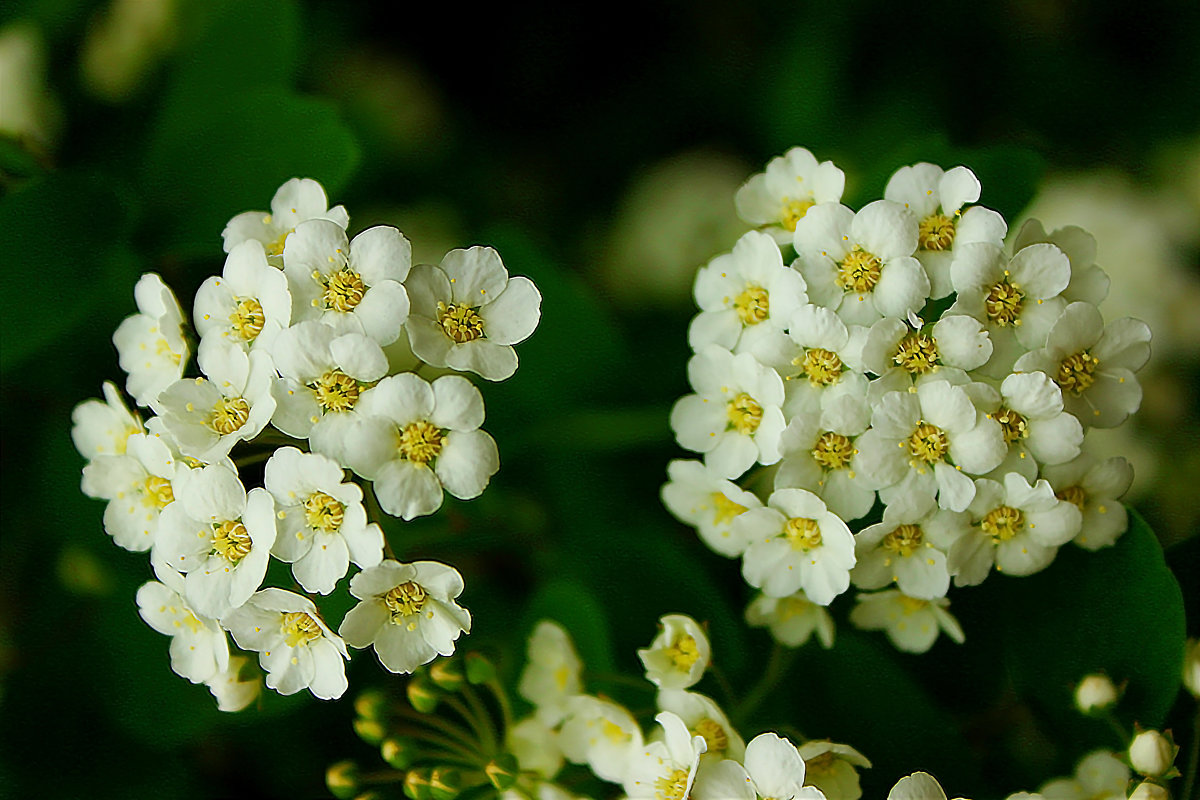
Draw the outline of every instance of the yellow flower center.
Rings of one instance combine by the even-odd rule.
[[[353,378],[338,369],[333,369],[322,376],[315,382],[310,385],[315,394],[315,398],[320,406],[327,411],[343,412],[352,409],[358,401],[361,390],[359,383]]]
[[[1094,373],[1099,364],[1098,360],[1086,351],[1081,351],[1063,360],[1060,364],[1056,378],[1056,382],[1064,392],[1069,391],[1077,396],[1081,394],[1093,385],[1096,379]]]
[[[767,291],[757,286],[747,286],[745,290],[736,297],[733,303],[733,307],[744,325],[755,325],[767,319],[769,315],[769,295]]]
[[[656,796],[658,800],[683,800],[687,791],[688,771],[681,769],[675,769],[668,774],[656,779],[655,784]]]
[[[171,482],[167,479],[151,475],[145,480],[144,487],[143,502],[149,507],[161,509],[173,501],[174,497]]]
[[[776,613],[781,621],[785,621],[795,617],[806,613],[811,605],[813,604],[801,597],[795,596],[779,599],[776,609]]]
[[[438,321],[446,335],[456,343],[461,344],[479,339],[484,337],[484,322],[475,309],[464,305],[448,305],[443,302],[439,301],[437,305]]]
[[[307,523],[310,528],[327,532],[333,532],[339,529],[344,519],[344,505],[333,497],[322,492],[315,492],[304,501],[303,506]]]
[[[281,256],[284,250],[287,237],[295,230],[289,229],[280,234],[277,239],[265,245],[264,249],[267,256]],[[264,220],[264,224],[270,224],[271,218],[269,214]]]
[[[756,431],[762,421],[763,409],[753,398],[744,392],[739,394],[728,404],[727,413],[730,428],[735,430],[744,435],[751,435]]]
[[[237,563],[250,553],[252,546],[252,541],[245,526],[239,521],[225,521],[215,527],[212,543],[213,552],[218,554],[233,564]]]
[[[724,727],[716,721],[709,718],[703,718],[696,725],[692,731],[693,735],[699,735],[704,739],[707,745],[707,753],[722,753],[728,748],[728,735]]]
[[[401,618],[411,616],[421,611],[428,597],[427,593],[422,586],[412,581],[408,581],[390,589],[383,597],[384,604],[390,612],[394,623]]]
[[[836,278],[836,282],[843,290],[864,293],[873,290],[881,276],[882,262],[878,257],[855,246],[841,261]]]
[[[783,534],[794,550],[804,552],[820,547],[822,543],[822,538],[819,526],[815,519],[807,518],[791,518],[786,522]]]
[[[605,737],[611,742],[615,744],[623,744],[627,742],[631,739],[630,735],[618,725],[610,720],[604,719],[601,723],[601,730]]]
[[[794,232],[799,220],[805,216],[807,212],[814,204],[811,200],[793,199],[785,197],[783,200],[781,212],[781,223],[784,228],[789,231]]]
[[[1073,485],[1062,490],[1056,493],[1056,498],[1073,504],[1082,511],[1086,502],[1086,493],[1079,485]]]
[[[917,375],[926,373],[936,368],[939,356],[936,341],[933,337],[920,332],[915,332],[907,335],[901,339],[892,360],[895,364],[911,374]]]
[[[903,557],[911,556],[922,544],[923,538],[923,532],[920,526],[912,524],[903,524],[884,536],[882,544],[885,549]]]
[[[711,495],[714,512],[714,524],[719,525],[727,523],[737,516],[745,512],[747,508],[731,500],[723,492],[715,492]]]
[[[985,300],[985,311],[988,319],[1003,327],[1017,324],[1023,306],[1024,292],[1016,285],[1011,283],[1007,276],[992,286]]]
[[[945,433],[938,427],[922,421],[918,425],[908,440],[908,448],[912,456],[927,463],[932,463],[941,461],[948,451],[948,440]]]
[[[281,625],[286,644],[290,647],[294,647],[311,642],[322,637],[321,629],[315,619],[305,612],[290,612],[284,615]]]
[[[929,606],[930,602],[926,600],[907,596],[902,594],[898,597],[903,613],[910,615],[916,612],[923,610]]]
[[[845,468],[853,456],[855,451],[849,437],[830,431],[822,434],[817,441],[811,453],[814,460],[825,469],[829,470]]]
[[[400,432],[398,448],[402,459],[421,464],[427,464],[438,456],[444,445],[445,433],[428,421],[418,421],[407,424]]]
[[[934,251],[943,251],[952,247],[955,237],[956,229],[954,220],[950,217],[943,214],[934,214],[920,221],[918,231],[918,245],[919,249]]]
[[[700,655],[696,640],[688,634],[682,634],[666,651],[674,666],[683,671],[689,671],[695,662],[699,659]]]
[[[1011,444],[1025,438],[1029,435],[1026,419],[1019,413],[1003,406],[992,416],[1000,425],[1006,443]]]
[[[264,310],[256,298],[246,298],[239,301],[230,317],[230,322],[235,332],[246,342],[251,342],[261,333],[266,321]]]
[[[1022,512],[1018,509],[1007,506],[999,506],[988,513],[981,522],[981,528],[997,542],[1010,540],[1020,532],[1024,522]]]
[[[811,384],[815,386],[824,386],[839,381],[843,370],[843,365],[837,353],[821,348],[811,348],[806,351],[802,359],[798,358],[792,361],[794,365],[800,366]]]
[[[345,313],[353,311],[362,300],[366,292],[366,288],[361,276],[346,266],[322,280],[324,284],[323,300],[326,308]]]
[[[826,751],[810,759],[805,759],[805,765],[806,775],[810,776],[817,775],[832,775],[837,758],[836,754],[832,751]],[[806,786],[809,782],[806,778]]]
[[[250,410],[248,402],[239,396],[235,398],[223,398],[216,403],[207,424],[220,435],[228,435],[240,429],[247,421]]]

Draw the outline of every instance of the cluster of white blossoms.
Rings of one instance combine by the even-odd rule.
[[[306,689],[326,700],[344,694],[347,649],[373,646],[386,669],[403,674],[452,651],[460,634],[470,630],[471,615],[456,603],[464,582],[454,568],[434,561],[398,562],[368,511],[410,519],[438,511],[445,492],[464,500],[480,495],[500,466],[496,443],[482,428],[485,407],[479,390],[456,370],[494,381],[510,378],[518,364],[513,346],[530,336],[540,320],[540,293],[528,278],[510,277],[497,252],[485,246],[451,251],[439,266],[411,264],[411,244],[397,228],[377,225],[349,238],[344,207],[329,208],[324,188],[311,179],[291,179],[276,192],[269,210],[236,215],[224,229],[225,268],[199,286],[193,309],[194,336],[175,296],[158,275],[144,274],[134,290],[138,313],[123,321],[113,337],[128,394],[139,409],[132,412],[114,383],[103,385],[104,399],[84,401],[73,412],[73,440],[85,459],[82,491],[107,502],[103,526],[120,547],[148,553],[156,578],[137,591],[140,614],[151,627],[171,637],[171,664],[178,675],[209,686],[222,709],[237,710],[256,698],[260,682],[249,659],[229,647],[256,654],[268,687],[287,695]],[[354,564],[359,569],[347,586],[358,602],[334,631],[314,601],[335,591]],[[291,588],[263,586],[271,558],[291,565]],[[199,376],[188,375],[193,350]]]
[[[693,292],[700,311],[689,326],[691,393],[677,401],[669,418],[678,443],[698,458],[671,462],[662,495],[666,507],[722,556],[742,559],[742,576],[761,593],[746,610],[749,624],[769,627],[779,642],[798,647],[815,632],[826,647],[833,642],[833,623],[825,607],[852,585],[859,591],[849,620],[859,628],[884,630],[899,649],[923,653],[942,633],[959,642],[964,633],[948,610],[947,588],[979,584],[993,571],[1021,577],[1044,569],[1067,542],[1092,550],[1111,545],[1127,527],[1122,498],[1133,472],[1123,457],[1099,460],[1089,455],[1087,432],[1120,425],[1139,407],[1142,392],[1135,374],[1149,358],[1150,330],[1129,317],[1105,323],[1097,307],[1108,292],[1108,277],[1094,261],[1094,239],[1076,227],[1047,232],[1034,220],[1010,237],[1002,215],[979,204],[981,185],[970,169],[921,163],[899,169],[888,182],[883,197],[855,211],[839,203],[845,178],[838,168],[797,147],[745,183],[734,199],[744,220],[759,227],[698,271]]]

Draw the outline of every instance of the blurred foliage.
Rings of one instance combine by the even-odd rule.
[[[149,576],[143,559],[114,549],[100,525],[102,506],[78,493],[80,461],[68,438],[70,408],[119,374],[109,335],[133,308],[132,287],[140,271],[160,271],[184,301],[221,265],[220,229],[235,212],[266,208],[275,187],[296,174],[315,178],[352,211],[354,229],[389,220],[420,244],[419,205],[449,207],[458,245],[494,244],[512,273],[532,276],[544,294],[542,327],[521,349],[518,375],[483,391],[504,466],[483,497],[414,524],[386,523],[399,556],[447,559],[464,573],[476,630],[465,644],[498,655],[503,676],[515,682],[529,628],[549,615],[573,631],[591,672],[632,672],[662,613],[685,611],[708,624],[719,668],[738,697],[757,681],[772,650],[768,638],[741,622],[748,592],[735,566],[714,556],[661,508],[657,495],[668,459],[679,456],[666,423],[671,402],[685,390],[687,304],[620,307],[602,290],[606,237],[637,174],[681,151],[703,147],[752,172],[784,148],[801,143],[846,169],[848,203],[876,196],[895,167],[918,160],[970,165],[984,182],[984,201],[1013,219],[1030,200],[1044,171],[1105,163],[1148,177],[1157,148],[1200,133],[1200,5],[1182,0],[1142,3],[1018,0],[931,8],[920,14],[895,3],[682,3],[537,6],[367,3],[180,1],[171,51],[129,98],[116,102],[90,95],[79,75],[81,45],[107,1],[13,0],[0,5],[0,26],[28,19],[40,28],[49,55],[45,92],[60,101],[66,127],[55,147],[0,135],[0,247],[8,306],[0,321],[5,526],[0,541],[0,796],[320,797],[327,763],[371,754],[352,734],[350,705],[267,695],[258,711],[222,716],[206,691],[170,673],[165,639],[138,620],[133,594]],[[772,727],[851,742],[876,762],[863,784],[874,797],[914,768],[934,771],[952,795],[998,796],[1067,772],[1078,754],[1112,742],[1102,725],[1069,715],[1070,685],[1085,668],[1130,681],[1123,722],[1182,725],[1187,709],[1173,708],[1185,609],[1197,635],[1196,538],[1167,553],[1185,592],[1167,570],[1149,528],[1137,517],[1131,532],[1107,553],[1066,552],[1045,574],[951,594],[969,636],[965,647],[942,642],[924,658],[896,654],[883,639],[841,627],[835,650],[800,649],[784,682],[744,734]],[[368,651],[350,665],[351,693],[385,677]],[[722,686],[701,686],[724,702]]]

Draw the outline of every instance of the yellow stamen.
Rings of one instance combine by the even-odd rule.
[[[143,502],[147,507],[161,509],[173,501],[174,497],[171,482],[167,479],[151,475],[146,480],[144,486]]]
[[[690,635],[682,634],[666,651],[674,666],[683,671],[689,671],[695,662],[699,659],[700,655],[696,640]]]
[[[239,301],[234,311],[230,316],[230,322],[234,330],[240,338],[247,342],[255,340],[262,330],[266,321],[264,309],[256,298],[246,298]]]
[[[1011,444],[1027,437],[1029,433],[1026,419],[1019,413],[1003,406],[992,416],[1000,425],[1005,442]]]
[[[346,266],[324,279],[323,301],[326,308],[345,313],[353,311],[362,300],[367,289],[360,275]]]
[[[1060,364],[1056,378],[1056,382],[1064,392],[1068,391],[1077,396],[1081,394],[1093,385],[1096,379],[1094,373],[1098,366],[1098,360],[1086,351],[1081,351],[1063,360]]]
[[[1010,283],[1009,278],[1005,277],[992,286],[985,300],[985,311],[988,319],[1003,327],[1016,324],[1022,309],[1025,294],[1017,285]]]
[[[837,284],[844,290],[862,293],[869,292],[874,288],[881,276],[882,262],[878,257],[855,246],[841,261],[836,278]]]
[[[359,399],[361,388],[356,380],[338,369],[333,369],[322,376],[316,381],[310,385],[315,394],[315,398],[320,406],[327,411],[343,412],[352,409]]]
[[[922,545],[923,537],[923,532],[920,526],[912,524],[902,524],[884,536],[882,544],[885,549],[904,557],[910,556]]]
[[[781,223],[784,228],[789,231],[794,232],[799,220],[805,216],[807,212],[814,204],[811,200],[792,199],[785,197],[783,200],[781,214]]]
[[[760,404],[744,392],[739,394],[728,404],[727,413],[729,429],[737,430],[739,434],[748,435],[753,434],[760,425],[763,415],[763,410]]]
[[[727,523],[737,516],[745,512],[747,508],[731,500],[723,493],[718,491],[711,494],[714,513],[714,525],[721,525]]]
[[[252,541],[245,526],[239,521],[225,521],[215,527],[212,543],[213,552],[217,553],[233,564],[237,563],[250,553],[252,546]]]
[[[402,618],[411,616],[421,611],[428,597],[427,593],[422,586],[412,581],[408,581],[389,590],[383,597],[384,604],[391,613],[392,622],[399,622]]]
[[[853,445],[848,437],[834,432],[825,432],[820,436],[811,452],[813,459],[825,469],[829,470],[846,468],[854,453]]]
[[[286,644],[290,647],[296,647],[302,644],[306,644],[322,637],[322,632],[316,620],[307,613],[299,612],[290,612],[284,615],[281,625]]]
[[[724,727],[716,721],[706,717],[697,722],[692,731],[693,735],[699,735],[704,739],[707,745],[707,753],[723,753],[728,747],[728,735]]]
[[[935,338],[922,333],[915,332],[907,335],[900,340],[895,354],[892,359],[895,364],[911,374],[918,375],[926,373],[932,370],[937,366],[939,356]]]
[[[821,348],[811,348],[806,351],[802,359],[794,359],[793,364],[801,367],[811,384],[815,386],[826,386],[838,381],[843,371],[843,365],[837,353]]]
[[[655,786],[657,800],[683,800],[687,791],[688,771],[681,769],[676,769],[667,775],[656,779]]]
[[[956,231],[954,220],[950,217],[942,214],[934,214],[920,221],[918,231],[918,245],[919,249],[934,251],[943,251],[950,248],[954,242]]]
[[[911,454],[914,458],[929,463],[941,461],[948,451],[948,440],[945,433],[938,427],[922,421],[918,425],[908,440],[908,447]]]
[[[248,402],[239,396],[235,398],[223,398],[216,403],[211,414],[208,424],[213,430],[222,435],[231,434],[244,426],[248,418],[250,410]]]
[[[318,491],[309,496],[303,503],[307,525],[311,528],[328,532],[339,530],[344,518],[344,506],[341,502],[329,495]]]
[[[1079,485],[1072,485],[1055,494],[1058,499],[1072,503],[1082,511],[1086,502],[1086,493]]]
[[[421,464],[427,464],[438,456],[444,444],[445,433],[428,421],[418,421],[407,424],[400,432],[398,447],[402,459]]]
[[[990,511],[981,522],[982,529],[992,537],[995,542],[1008,541],[1019,533],[1024,523],[1022,512],[1018,509],[1007,506],[1000,506]]]
[[[820,547],[823,542],[819,525],[815,519],[807,518],[790,518],[784,526],[784,536],[795,551],[805,552]]]
[[[443,302],[439,301],[437,305],[438,321],[447,336],[456,343],[461,344],[483,338],[484,334],[484,323],[476,310],[464,305],[448,305]]]
[[[769,296],[767,291],[757,286],[747,286],[745,290],[736,297],[733,303],[733,307],[744,325],[755,325],[767,319],[769,315]]]

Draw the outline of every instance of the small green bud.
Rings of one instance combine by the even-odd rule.
[[[352,761],[346,760],[331,765],[326,771],[326,781],[329,791],[340,800],[351,800],[356,794],[358,790],[359,774],[359,767]]]
[[[406,688],[406,693],[409,701],[413,708],[422,714],[432,714],[436,709],[440,699],[440,690],[428,677],[422,674],[415,674],[409,681]]]
[[[436,661],[429,667],[429,675],[432,681],[442,689],[448,692],[456,692],[461,688],[465,680],[465,676],[460,661],[456,659],[443,658]]]
[[[520,770],[516,759],[511,753],[501,753],[486,765],[484,771],[492,785],[499,791],[506,791],[515,784],[519,776]]]
[[[479,652],[470,652],[465,655],[467,680],[474,685],[485,684],[497,677],[497,672],[493,663]]]
[[[419,748],[414,740],[406,737],[390,737],[381,742],[381,755],[385,762],[395,769],[400,770],[405,770],[409,768],[419,754]]]
[[[356,796],[353,800],[385,800],[385,796],[380,792],[375,790],[371,790]]]
[[[413,769],[408,772],[404,778],[403,789],[406,796],[412,800],[430,800],[431,796],[430,783],[430,771],[426,769]]]
[[[378,745],[387,736],[387,730],[384,724],[376,720],[360,717],[353,720],[353,727],[357,735],[368,744],[373,745]]]
[[[462,777],[458,770],[447,767],[436,767],[432,772],[429,785],[433,800],[454,800],[459,794],[463,787]]]
[[[369,689],[359,694],[354,702],[354,708],[357,715],[370,720],[379,720],[385,717],[388,704],[388,699],[382,691],[375,689]]]

